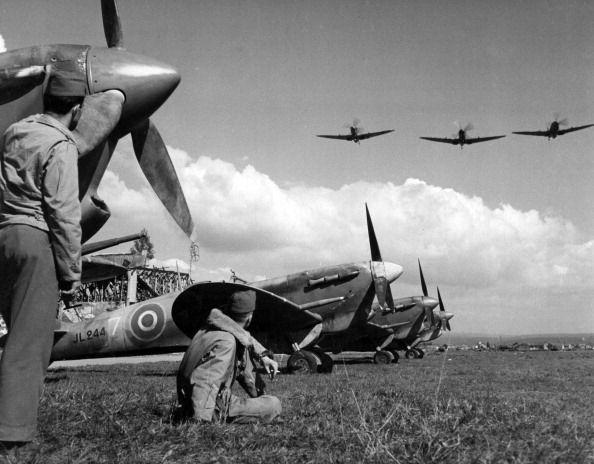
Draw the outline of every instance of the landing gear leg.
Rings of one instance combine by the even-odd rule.
[[[397,351],[395,350],[390,350],[390,352],[393,356],[394,358],[392,362],[393,363],[398,363],[400,357]]]
[[[331,373],[333,369],[334,362],[332,358],[325,352],[321,349],[317,347],[314,347],[310,350],[320,359],[321,363],[318,367],[318,372],[323,373]]]

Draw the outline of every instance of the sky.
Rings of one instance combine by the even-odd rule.
[[[168,146],[196,224],[201,260],[191,268],[194,279],[228,280],[231,268],[245,279],[256,280],[328,265],[369,259],[364,203],[368,203],[384,260],[402,264],[406,273],[391,286],[395,297],[421,294],[417,263],[420,258],[431,295],[438,284],[455,331],[506,334],[594,332],[594,127],[552,140],[510,134],[520,130],[544,130],[557,114],[573,125],[594,124],[594,3],[587,1],[298,1],[192,1],[120,0],[119,5],[126,49],[162,60],[176,67],[183,78],[178,88],[152,118]],[[189,242],[163,209],[136,164],[128,137],[121,141],[98,191],[113,213],[97,240],[148,229],[160,263],[188,266]],[[20,1],[4,0],[0,6],[0,46],[9,50],[42,43],[85,43],[104,47],[99,0]],[[503,139],[461,148],[420,140],[419,136],[450,137],[457,131],[455,123],[474,125],[473,136],[508,135]],[[315,134],[339,134],[357,117],[367,131],[394,129],[392,133],[357,144],[317,138]]]

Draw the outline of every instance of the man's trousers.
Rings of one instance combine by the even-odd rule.
[[[27,225],[8,225],[0,229],[0,311],[7,325],[8,333],[0,362],[0,441],[29,441],[33,439],[37,430],[38,407],[47,367],[50,359],[58,300],[58,285],[53,255],[48,233]]]

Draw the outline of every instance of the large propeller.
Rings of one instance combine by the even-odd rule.
[[[165,144],[159,132],[150,120],[146,119],[133,129],[131,133],[135,155],[144,174],[157,196],[186,235],[190,237],[194,228],[193,221],[177,175]],[[108,48],[124,48],[123,36],[121,22],[114,0],[101,0],[104,31]]]
[[[451,327],[449,321],[449,319],[453,316],[446,314],[442,299],[440,294],[439,287],[437,287],[438,298],[440,310],[440,320],[441,324],[445,326],[447,330],[451,331]]]
[[[424,305],[425,314],[425,318],[430,326],[434,326],[434,320],[433,307],[428,305]],[[427,288],[422,269],[419,258],[418,260],[419,272],[420,276],[422,291],[425,298],[429,297]]]
[[[102,0],[101,5],[104,31],[108,48],[73,45],[44,45],[0,53],[0,106],[23,97],[37,87],[41,86],[51,74],[56,63],[85,78],[92,94],[85,99],[77,128],[73,131],[82,157],[91,152],[94,159],[102,158],[98,163],[86,158],[82,193],[92,183],[94,188],[100,181],[118,139],[130,131],[133,141],[134,151],[143,172],[157,196],[187,236],[191,236],[194,228],[192,218],[167,149],[156,127],[147,119],[140,119],[156,110],[173,90],[179,81],[179,76],[174,69],[149,58],[125,52],[122,27],[115,0]],[[106,155],[102,145],[107,139],[110,147]],[[39,112],[39,104],[31,108],[31,112]]]
[[[383,261],[368,208],[365,203],[368,233],[371,253],[371,270],[374,283],[375,291],[380,307],[383,311],[387,308],[394,310],[394,303],[390,286],[390,282],[400,275],[402,269],[395,269],[394,272],[387,272],[386,267],[392,264]]]
[[[431,307],[425,304],[425,320],[427,320],[430,326],[437,326],[437,328],[441,328],[445,327],[447,330],[451,330],[449,320],[454,315],[446,313],[444,305],[440,294],[439,287],[437,287],[438,298],[438,302],[440,310],[439,313],[439,318],[436,320],[433,310],[435,303]],[[418,260],[419,271],[421,282],[422,289],[424,297],[427,298],[428,294],[427,288],[422,269],[420,262],[420,260]]]

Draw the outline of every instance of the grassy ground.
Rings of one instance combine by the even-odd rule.
[[[283,420],[270,425],[226,425],[173,424],[170,415],[175,402],[175,362],[53,369],[48,376],[40,412],[41,463],[151,463],[312,462],[488,463],[492,462],[575,463],[594,462],[594,352],[577,352],[451,352],[427,356],[421,360],[401,360],[398,365],[378,366],[366,363],[337,365],[333,374],[301,376],[282,375],[269,385],[269,392],[280,397],[283,405]]]

